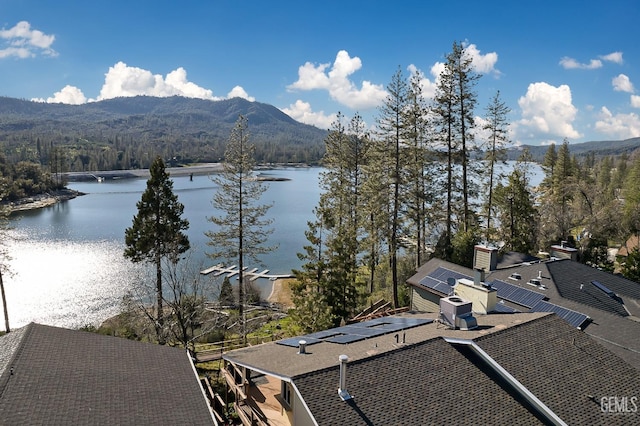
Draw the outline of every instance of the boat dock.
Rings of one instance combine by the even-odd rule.
[[[250,281],[254,281],[260,278],[265,278],[273,281],[279,279],[292,278],[295,276],[291,274],[270,274],[268,269],[258,272],[258,268],[253,268],[249,271],[247,267],[243,267],[243,276],[249,277]],[[226,274],[226,278],[231,278],[239,274],[240,270],[236,264],[229,267],[226,267],[222,264],[215,265],[199,272],[203,275],[207,275],[212,274],[216,277]]]

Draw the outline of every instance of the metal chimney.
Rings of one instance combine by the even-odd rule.
[[[338,390],[338,394],[343,401],[348,400],[352,398],[346,389],[346,372],[348,359],[348,355],[339,355],[340,369],[340,382]]]
[[[299,349],[298,354],[306,354],[306,348],[307,342],[304,340],[300,340],[298,343]]]

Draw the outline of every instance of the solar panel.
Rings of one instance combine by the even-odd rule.
[[[588,316],[579,312],[575,311],[543,301],[539,301],[535,306],[531,308],[531,312],[553,312],[566,321],[571,325],[579,329],[585,321],[589,319]]]
[[[521,312],[516,309],[509,306],[501,303],[497,303],[495,306],[494,311],[501,313],[514,313]]]
[[[294,347],[298,347],[300,339],[307,341],[307,346],[323,342],[328,342],[342,344],[347,344],[382,335],[404,330],[421,325],[433,322],[433,319],[398,317],[382,317],[371,320],[347,325],[292,338],[285,339],[277,341],[276,343],[287,346]]]
[[[452,280],[455,285],[455,281],[462,278],[470,279],[470,277],[461,273],[447,269],[448,268],[438,267],[428,275],[420,280],[419,284],[445,295],[448,295],[451,291],[452,285],[448,282]]]
[[[363,340],[367,337],[363,336],[349,334],[339,334],[341,335],[336,335],[326,339],[324,340],[326,341],[334,343],[344,344],[356,342],[362,340]]]
[[[612,297],[612,298],[616,296],[614,292],[604,285],[597,281],[591,281],[592,284],[604,292],[610,297]]]
[[[497,296],[502,299],[515,303],[528,308],[531,308],[546,297],[544,294],[536,292],[498,280],[491,282],[491,286],[497,290]]]

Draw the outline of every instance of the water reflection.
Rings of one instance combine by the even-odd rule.
[[[9,244],[12,258],[11,267],[16,274],[5,279],[5,287],[8,303],[11,327],[15,328],[31,322],[35,322],[73,328],[89,324],[97,324],[118,312],[121,299],[140,272],[122,257],[122,245],[114,241],[79,242],[59,240],[55,241],[44,241],[25,234],[19,235],[19,239]]]

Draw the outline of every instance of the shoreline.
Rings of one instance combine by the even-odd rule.
[[[55,191],[24,198],[14,202],[2,203],[8,209],[10,214],[17,212],[34,210],[51,206],[57,204],[58,202],[71,200],[79,196],[86,195],[79,191],[78,191],[65,188],[60,190]]]
[[[272,284],[272,288],[269,296],[266,300],[267,302],[277,304],[287,309],[289,308],[293,308],[294,306],[291,296],[291,290],[289,284],[294,278],[287,278],[285,279],[276,279]]]

